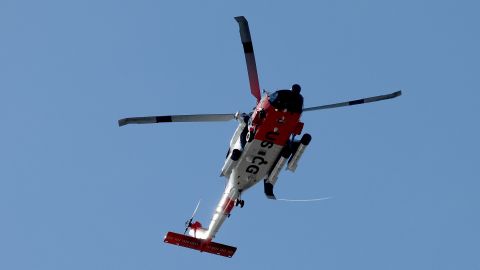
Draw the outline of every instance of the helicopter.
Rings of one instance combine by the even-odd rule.
[[[256,100],[256,107],[249,113],[240,112],[225,114],[168,115],[124,118],[118,121],[119,126],[131,124],[144,124],[178,122],[204,122],[237,120],[238,125],[230,141],[225,161],[219,176],[226,178],[226,187],[216,207],[208,227],[204,227],[199,221],[192,222],[198,209],[199,201],[190,219],[186,220],[184,233],[168,232],[164,239],[165,243],[176,245],[226,257],[232,257],[236,251],[237,247],[212,242],[224,222],[231,214],[234,207],[244,208],[245,202],[241,199],[243,193],[255,185],[263,182],[264,192],[267,198],[275,201],[274,187],[283,168],[295,172],[299,161],[313,138],[310,134],[304,133],[299,140],[295,138],[303,133],[304,123],[300,121],[302,113],[307,112],[369,103],[394,98],[400,96],[402,92],[398,91],[392,93],[326,105],[304,108],[300,85],[296,84],[292,85],[290,89],[282,89],[272,92],[265,91],[261,96],[254,52],[248,22],[244,16],[234,17],[239,25],[240,36],[245,57],[251,93]]]

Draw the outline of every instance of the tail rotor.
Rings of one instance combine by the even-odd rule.
[[[186,234],[188,230],[191,226],[193,224],[193,220],[195,216],[201,202],[201,199],[200,199],[197,204],[194,211],[193,212],[191,218],[186,221],[185,223],[185,227],[186,227],[184,232],[184,236]]]

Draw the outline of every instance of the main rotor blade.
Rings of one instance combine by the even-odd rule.
[[[197,114],[195,115],[177,115],[155,116],[139,117],[123,118],[118,121],[119,126],[123,126],[129,124],[149,124],[154,123],[177,122],[206,122],[225,121],[229,121],[235,119],[235,114]]]
[[[261,98],[259,82],[256,65],[252,41],[248,24],[248,22],[245,17],[239,16],[234,19],[239,23],[240,31],[241,41],[243,45],[249,79],[250,86],[252,95],[257,99],[257,104]]]
[[[306,111],[311,111],[318,110],[335,108],[339,107],[350,106],[367,103],[390,99],[397,97],[401,95],[401,91],[397,91],[390,94],[375,96],[351,101],[332,104],[320,106],[305,108],[303,109],[304,113]]]

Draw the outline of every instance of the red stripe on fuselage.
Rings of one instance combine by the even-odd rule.
[[[225,214],[229,214],[233,208],[235,204],[235,200],[233,200],[230,198],[229,197],[226,201],[225,205],[224,206],[224,212]]]

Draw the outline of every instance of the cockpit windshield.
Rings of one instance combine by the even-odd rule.
[[[298,113],[302,112],[303,106],[303,98],[300,93],[295,93],[290,90],[279,90],[269,95],[269,101],[272,106],[280,110],[288,109],[286,111]]]

